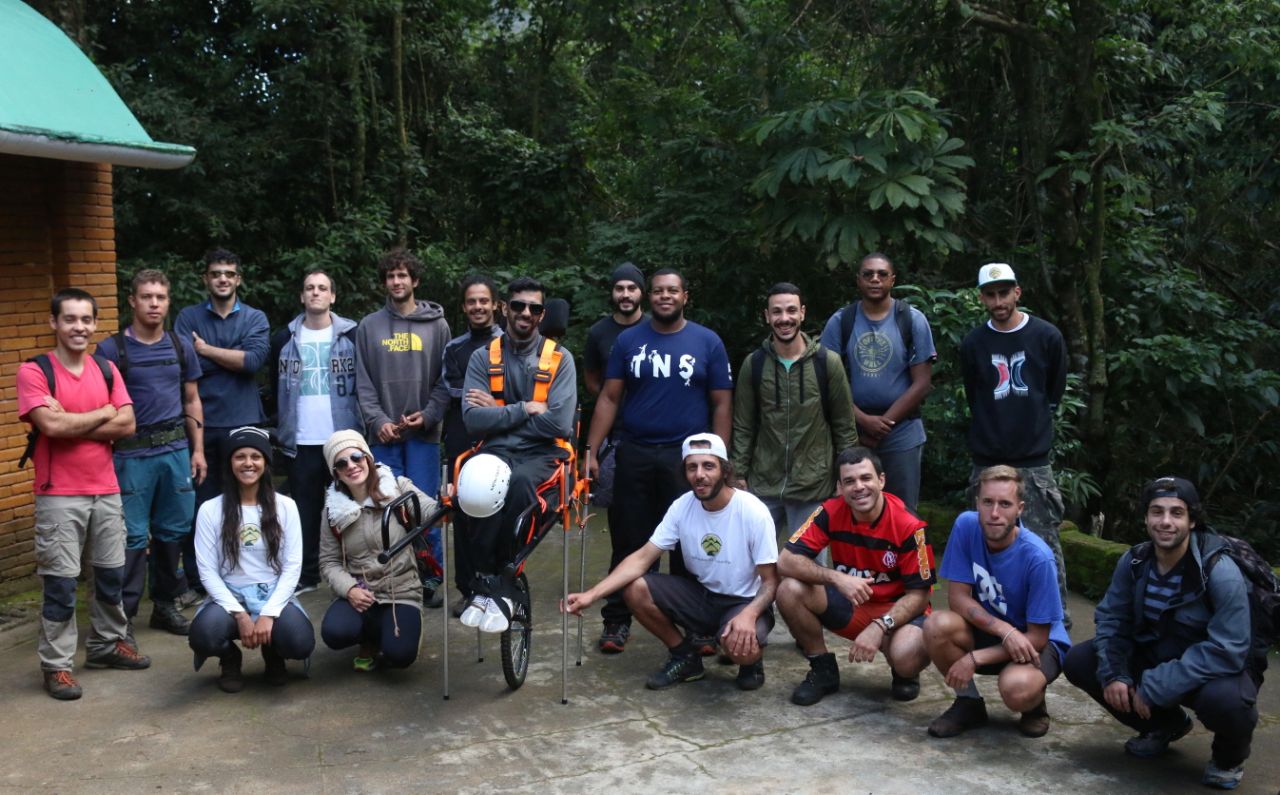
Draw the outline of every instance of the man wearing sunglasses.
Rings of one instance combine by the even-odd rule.
[[[518,277],[508,286],[506,307],[507,333],[491,342],[500,345],[501,391],[494,391],[495,379],[491,379],[491,349],[489,345],[473,351],[464,380],[461,407],[467,433],[483,441],[482,452],[498,456],[512,468],[504,508],[488,518],[470,518],[470,562],[476,573],[471,604],[486,617],[476,626],[499,633],[507,628],[512,605],[489,597],[491,576],[500,573],[515,552],[511,547],[513,524],[520,513],[536,499],[535,489],[552,475],[559,462],[569,455],[557,440],[572,440],[577,396],[576,370],[572,355],[558,344],[553,348],[559,360],[551,374],[545,400],[537,400],[535,377],[541,369],[544,339],[538,328],[545,310],[545,292],[541,283],[531,277]]]

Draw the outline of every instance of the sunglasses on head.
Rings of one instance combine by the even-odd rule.
[[[527,308],[532,315],[536,316],[543,314],[545,308],[544,304],[538,303],[533,303],[517,300],[509,300],[508,305],[514,313],[519,314],[523,313]]]
[[[355,451],[348,457],[337,459],[334,463],[334,471],[344,470],[350,463],[354,463],[358,464],[368,457],[366,454],[360,451]]]

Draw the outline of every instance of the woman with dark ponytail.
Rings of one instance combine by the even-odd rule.
[[[200,577],[208,595],[191,624],[189,637],[197,672],[208,657],[220,657],[219,689],[231,693],[243,689],[242,654],[235,640],[248,649],[261,648],[268,683],[281,686],[288,681],[285,659],[308,659],[314,647],[314,629],[294,596],[301,568],[302,543],[299,513],[293,499],[275,493],[270,474],[271,446],[267,431],[244,426],[233,431],[225,444],[230,453],[224,465],[223,493],[199,506],[195,542]]]

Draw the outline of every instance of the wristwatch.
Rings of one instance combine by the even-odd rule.
[[[897,627],[891,614],[887,613],[873,620],[881,625],[887,635]]]

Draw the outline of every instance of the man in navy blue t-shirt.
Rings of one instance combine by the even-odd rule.
[[[1039,737],[1048,732],[1050,721],[1044,698],[1046,686],[1058,676],[1070,641],[1062,622],[1063,611],[1059,595],[1054,557],[1047,545],[1019,522],[1024,505],[1024,483],[1016,468],[1001,465],[985,469],[978,477],[977,511],[964,512],[954,522],[939,575],[948,581],[948,610],[936,611],[925,621],[925,640],[931,659],[957,696],[951,707],[929,725],[929,735],[947,738],[987,723],[986,707],[974,681],[975,674],[998,675],[998,690],[1007,708],[1022,713],[1017,727],[1027,737]]]
[[[615,490],[609,516],[612,550],[610,569],[645,544],[673,501],[689,488],[682,475],[681,442],[690,435],[710,431],[725,439],[731,437],[733,380],[725,347],[716,333],[683,317],[689,294],[682,274],[672,269],[660,269],[651,277],[649,291],[651,319],[621,332],[613,346],[589,431],[590,449],[597,450],[611,431],[617,440]],[[598,646],[605,653],[621,653],[629,636],[631,615],[620,595],[614,595],[601,611],[605,627]],[[676,572],[682,568],[678,554],[670,557]]]

